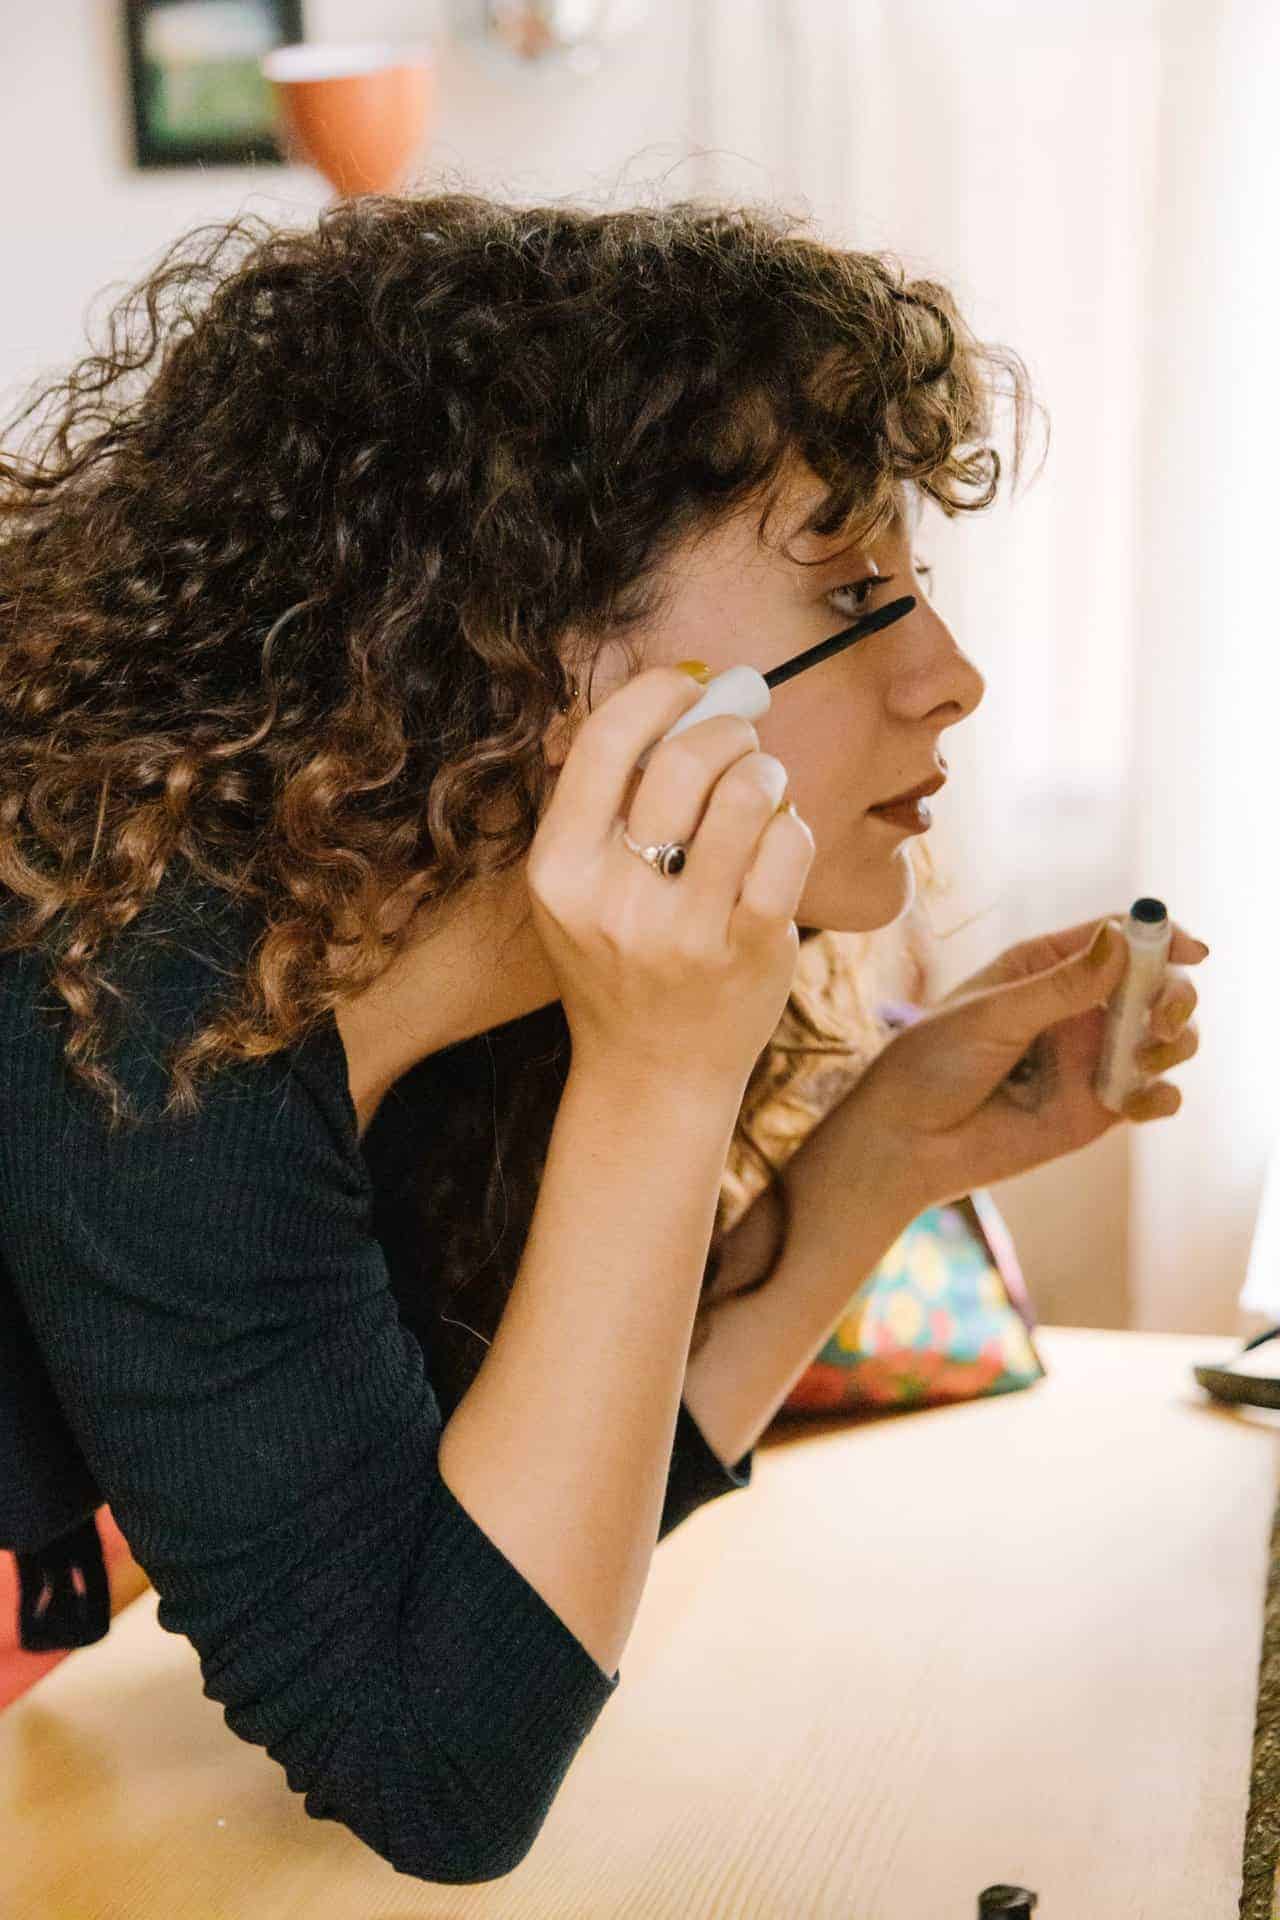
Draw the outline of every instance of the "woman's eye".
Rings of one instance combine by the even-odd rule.
[[[893,576],[876,575],[867,577],[862,580],[842,585],[830,591],[828,598],[834,602],[838,596],[853,596],[852,606],[837,606],[837,612],[857,616],[868,609],[867,595],[874,589],[885,585]]]
[[[887,586],[895,579],[896,575],[872,575],[858,581],[839,586],[831,591],[829,597],[834,599],[836,595],[855,596],[851,606],[836,608],[840,612],[852,612],[855,616],[867,610],[868,596],[874,589]],[[933,569],[929,564],[916,561],[915,568],[916,574],[927,576],[925,591],[931,598],[933,583]]]

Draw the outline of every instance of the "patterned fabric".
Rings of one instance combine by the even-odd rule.
[[[904,1408],[943,1404],[1026,1388],[1047,1372],[1032,1341],[1035,1316],[1009,1231],[988,1191],[979,1188],[962,1200],[926,1209],[900,1235],[850,1301],[841,1320],[779,1410],[781,1414]],[[924,1010],[908,1002],[888,1002],[879,1008],[880,1017],[891,1027],[913,1024]]]
[[[1046,1372],[1031,1338],[1032,1318],[1020,1310],[1021,1275],[1013,1289],[1001,1261],[1012,1258],[1012,1243],[989,1195],[980,1189],[963,1201],[925,1210],[899,1237],[855,1295],[826,1343],[783,1404],[782,1413],[935,1405],[1017,1390],[1032,1384]]]

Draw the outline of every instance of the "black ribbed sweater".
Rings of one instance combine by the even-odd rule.
[[[232,1732],[269,1752],[313,1818],[338,1820],[401,1872],[430,1881],[467,1884],[508,1874],[532,1847],[568,1768],[617,1685],[452,1494],[436,1468],[442,1416],[422,1338],[405,1322],[394,1238],[375,1225],[395,1218],[398,1184],[425,1124],[447,1129],[449,1113],[414,1106],[415,1074],[399,1082],[360,1141],[339,1030],[330,1016],[296,1047],[204,1082],[200,1113],[109,1136],[101,1108],[66,1073],[63,1018],[40,956],[0,956],[0,1248],[68,1421],[113,1515],[157,1591],[159,1624],[188,1638]],[[163,1050],[195,1023],[246,953],[244,926],[194,897],[137,921],[111,969],[134,1003],[110,1068],[153,1117],[166,1093]],[[704,1502],[751,1483],[753,1453],[726,1470],[681,1402],[659,1539]]]

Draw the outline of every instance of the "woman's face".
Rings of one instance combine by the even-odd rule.
[[[671,599],[651,626],[639,632],[645,668],[699,658],[715,673],[738,663],[768,671],[905,593],[918,600],[910,614],[774,689],[772,708],[754,722],[762,749],[780,759],[790,774],[790,795],[815,836],[816,852],[795,918],[799,924],[837,932],[886,927],[908,909],[914,897],[914,867],[906,849],[912,833],[869,813],[867,809],[936,775],[941,734],[976,710],[986,684],[930,602],[919,574],[932,584],[913,534],[907,497],[900,493],[900,518],[870,548],[840,548],[840,537],[799,536],[781,542],[777,529],[798,527],[824,489],[813,479],[796,485],[771,527],[769,547],[759,544],[755,513],[724,523],[667,567]],[[598,659],[590,685],[593,708],[630,671],[611,645]],[[797,558],[823,564],[803,567],[775,549],[785,543]]]

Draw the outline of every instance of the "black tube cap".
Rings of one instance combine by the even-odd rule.
[[[1009,1884],[994,1884],[982,1890],[979,1895],[978,1915],[980,1920],[988,1920],[994,1916],[1002,1916],[1006,1920],[1029,1920],[1038,1901],[1038,1896],[1034,1891]]]

